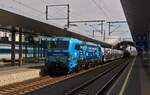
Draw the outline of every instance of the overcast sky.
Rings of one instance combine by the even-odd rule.
[[[66,20],[52,20],[46,21],[45,14],[45,9],[46,5],[52,5],[65,4],[69,4],[70,6],[70,18],[71,22],[73,20],[98,20],[115,21],[126,20],[120,3],[120,0],[0,0],[0,8],[14,12],[28,17],[42,21],[48,23],[58,26],[63,28],[66,23]],[[121,24],[120,27],[118,26],[120,25],[115,24],[112,28],[113,31],[116,27],[119,27],[118,29],[116,29],[117,32],[112,34],[112,36],[108,36],[108,38],[111,37],[109,38],[115,37],[119,39],[121,37],[131,37],[131,35],[128,28],[126,24]],[[49,13],[48,15],[49,19],[52,19],[56,17],[60,18],[66,18],[67,11],[66,7],[49,7]],[[85,26],[85,22],[84,24],[79,24],[78,27],[71,27],[70,29],[74,31],[74,32],[81,33],[89,37],[92,37],[92,32],[89,31],[95,30],[88,26]],[[96,23],[86,23],[89,25],[93,24],[91,25],[97,24],[93,27],[96,27],[96,29],[100,29],[99,26],[95,26],[98,24]],[[106,36],[108,31],[108,26],[107,24],[103,25],[105,26]],[[96,37],[95,35],[95,39],[102,40],[102,37]],[[103,36],[99,33],[94,33],[97,35]],[[122,32],[118,32],[119,31],[124,31]]]

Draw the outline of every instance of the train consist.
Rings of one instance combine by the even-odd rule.
[[[91,67],[99,65],[104,63],[104,60],[112,60],[116,58],[122,57],[123,56],[123,52],[119,50],[112,50],[111,48],[111,52],[107,53],[103,52],[103,51],[102,47],[98,44],[90,43],[92,42],[87,42],[72,38],[66,37],[53,37],[55,38],[50,38],[47,43],[48,48],[47,51],[47,57],[45,65],[45,71],[52,73],[61,72],[65,73],[67,72],[78,71],[84,68],[87,69]],[[109,55],[110,54],[112,55]]]

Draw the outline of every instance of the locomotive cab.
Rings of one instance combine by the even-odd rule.
[[[68,40],[61,38],[53,38],[49,40],[47,46],[47,52],[45,67],[48,69],[46,70],[50,72],[59,71],[66,70],[66,73],[68,69],[67,69],[68,67],[67,66],[69,55],[68,50],[69,44],[69,40]]]

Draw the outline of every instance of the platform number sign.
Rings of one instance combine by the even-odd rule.
[[[144,50],[147,48],[147,42],[146,44],[147,39],[146,41],[146,36],[138,36],[137,39],[136,45],[140,47]]]

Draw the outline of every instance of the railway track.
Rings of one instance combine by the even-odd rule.
[[[5,85],[7,86],[0,87],[0,95],[19,95],[28,93],[39,89],[42,88],[47,87],[45,86],[51,85],[64,80],[72,78],[76,76],[82,75],[82,74],[86,73],[91,72],[98,68],[98,69],[101,68],[103,69],[107,67],[108,68],[112,67],[111,66],[111,63],[101,66],[98,66],[94,68],[90,68],[89,70],[82,70],[81,72],[69,74],[69,75],[57,77],[53,77],[53,78],[49,76],[41,77],[29,80],[22,82],[16,83],[9,85]]]
[[[16,83],[9,85],[1,87],[0,88],[0,95],[16,95],[26,93],[24,92],[29,91],[29,88],[36,89],[35,87],[39,84],[44,83],[42,82],[47,82],[51,80],[53,80],[47,76],[44,77],[41,77],[30,80],[24,81],[25,82]]]
[[[40,77],[33,79],[28,80],[26,81],[15,83],[8,85],[0,87],[0,95],[19,95],[23,94],[28,93],[35,90],[46,87],[46,86],[51,85],[64,80],[69,78],[74,77],[78,75],[82,74],[95,69],[96,68],[97,68],[96,66],[95,68],[91,68],[88,70],[80,70],[82,71],[77,73],[75,72],[73,73],[68,75],[57,77],[52,77],[48,76]]]
[[[106,70],[104,70],[104,71],[93,78],[87,81],[75,88],[71,90],[64,94],[67,95],[106,95],[106,94],[109,89],[113,84],[115,81],[123,71],[128,65],[128,62],[124,63],[126,64],[120,64],[113,66],[110,68]]]

